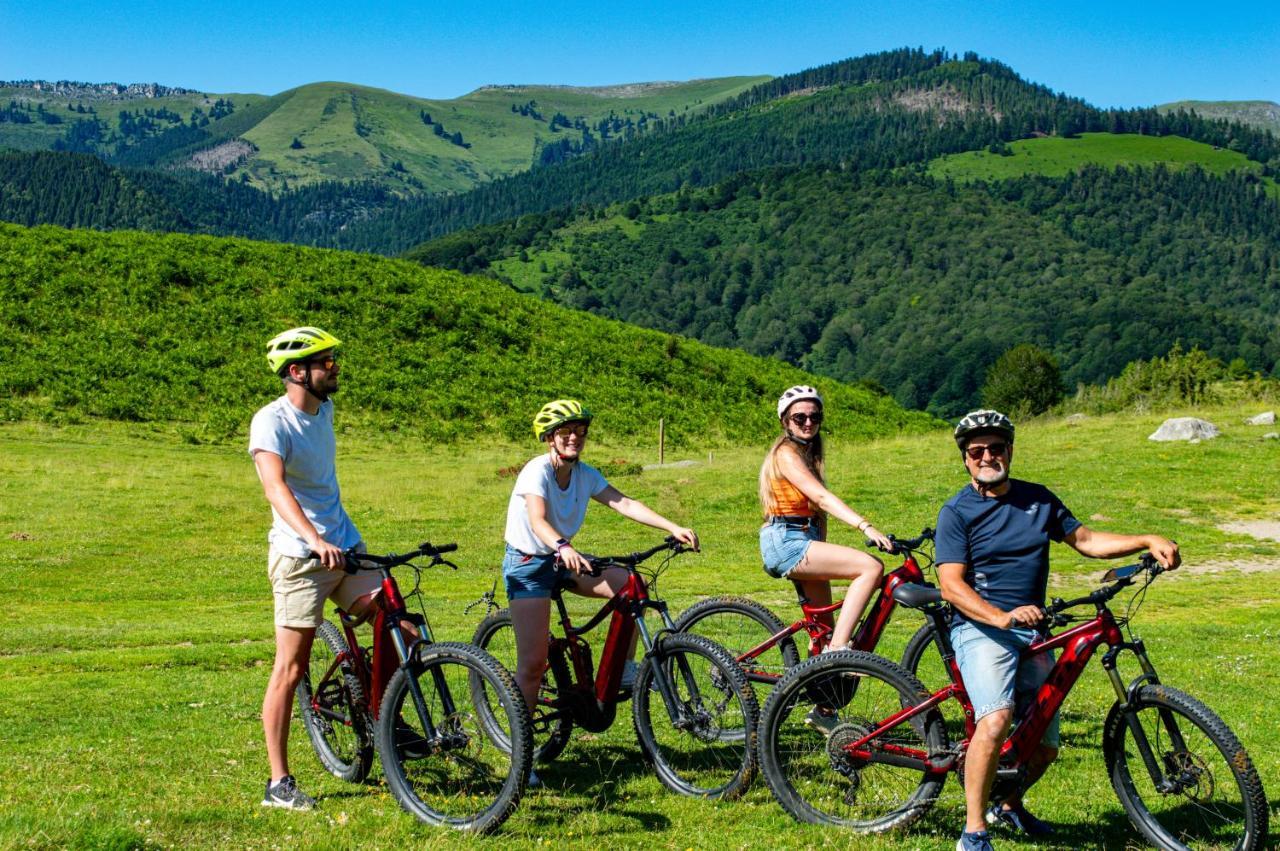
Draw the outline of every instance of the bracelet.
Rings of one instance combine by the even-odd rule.
[[[861,524],[856,528],[861,532],[865,533],[866,529],[873,525],[864,518]]]

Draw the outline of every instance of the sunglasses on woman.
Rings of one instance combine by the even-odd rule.
[[[811,422],[815,425],[820,425],[823,421],[823,416],[822,412],[817,412],[813,413],[796,413],[789,415],[788,420],[796,426],[803,426],[807,423]]]

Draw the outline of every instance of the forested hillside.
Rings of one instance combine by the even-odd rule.
[[[978,149],[1040,134],[1066,136],[1086,132],[1176,135],[1234,150],[1280,174],[1280,143],[1266,131],[1179,113],[1162,115],[1153,110],[1098,110],[1081,101],[1024,81],[1006,65],[969,54],[960,59],[946,53],[904,49],[856,58],[771,81],[680,127],[607,148],[552,169],[541,169],[483,186],[462,195],[411,200],[346,230],[336,238],[338,246],[388,253],[406,249],[415,235],[441,235],[458,229],[563,207],[597,205],[717,182],[742,171],[777,165],[829,163],[850,170],[890,168],[931,160],[944,154]]]
[[[1277,374],[1280,358],[1280,208],[1253,175],[1211,176],[1198,169],[1088,169],[1060,178],[1028,177],[1002,182],[959,185],[919,173],[853,172],[825,166],[744,174],[717,185],[584,212],[538,215],[444,237],[411,253],[419,262],[492,273],[570,306],[792,362],[840,380],[877,380],[903,405],[949,416],[974,403],[986,370],[1007,348],[1030,342],[1057,355],[1067,383],[1103,381],[1133,360],[1164,353],[1176,339],[1225,360],[1242,357],[1251,368]]]
[[[27,417],[63,422],[87,417],[174,423],[192,439],[243,439],[252,411],[281,391],[265,365],[264,342],[285,327],[315,322],[344,339],[341,424],[447,441],[478,434],[530,441],[531,415],[550,398],[581,397],[598,412],[598,435],[607,440],[653,440],[662,417],[672,444],[702,447],[724,441],[765,441],[776,428],[772,405],[783,387],[819,379],[784,364],[573,311],[516,293],[496,282],[369,256],[227,239],[0,226],[0,420]],[[831,402],[831,420],[844,436],[868,435],[929,428],[935,423],[863,388],[820,381]]]

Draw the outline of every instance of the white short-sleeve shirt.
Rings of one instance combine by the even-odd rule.
[[[360,544],[361,536],[342,506],[336,471],[336,442],[333,427],[333,403],[325,400],[314,417],[295,407],[286,396],[281,396],[258,411],[253,418],[250,429],[249,452],[251,456],[260,451],[268,451],[280,456],[284,462],[285,482],[304,513],[324,541],[344,549]],[[273,523],[268,538],[275,551],[298,559],[310,556],[310,546],[272,507]]]
[[[508,506],[505,533],[505,542],[521,552],[532,554],[549,554],[556,551],[537,537],[530,524],[524,497],[529,494],[540,496],[546,501],[546,518],[552,527],[564,538],[572,538],[579,530],[585,518],[589,500],[610,485],[597,469],[581,461],[575,462],[568,486],[562,489],[557,483],[550,456],[546,453],[527,462],[518,476]]]

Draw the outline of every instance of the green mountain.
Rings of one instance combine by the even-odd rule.
[[[0,420],[29,417],[63,422],[88,417],[175,424],[192,439],[243,439],[252,412],[281,387],[265,367],[264,342],[284,327],[315,323],[343,338],[342,425],[446,441],[482,434],[530,443],[531,416],[547,399],[570,396],[583,398],[597,411],[600,436],[613,441],[652,440],[658,419],[665,418],[668,439],[677,445],[705,446],[724,441],[764,441],[776,428],[772,410],[777,394],[788,385],[819,380],[788,365],[577,312],[513,292],[503,284],[383,258],[230,239],[0,226]],[[933,420],[864,389],[823,380],[834,423],[848,436],[931,429]]]
[[[938,180],[920,170],[857,172],[826,166],[745,173],[716,185],[579,211],[538,214],[443,237],[409,253],[418,262],[488,273],[566,305],[786,361],[839,380],[879,382],[903,405],[949,416],[975,403],[986,371],[1001,353],[1020,343],[1034,343],[1057,356],[1067,383],[1104,381],[1133,360],[1164,354],[1176,339],[1227,361],[1240,356],[1252,368],[1280,375],[1280,206],[1258,173],[1210,174],[1197,167],[1170,169],[1159,163],[1152,168],[1086,168],[1059,178],[1032,176],[990,183]]]
[[[1269,131],[1275,135],[1280,136],[1280,104],[1270,101],[1204,101],[1187,100],[1163,104],[1156,108],[1162,113],[1171,113],[1179,110],[1192,111],[1205,118],[1236,122]]]
[[[1065,138],[1088,132],[1158,136],[1175,135],[1231,149],[1280,172],[1280,142],[1264,131],[1178,113],[1163,116],[1152,110],[1098,110],[1081,101],[1025,81],[1006,65],[969,54],[959,57],[947,53],[905,49],[851,59],[769,81],[672,129],[611,146],[553,168],[540,169],[484,185],[463,195],[409,199],[337,234],[336,246],[387,253],[403,251],[419,238],[559,208],[604,204],[718,182],[743,171],[775,166],[828,163],[850,170],[893,168],[930,161],[944,154],[978,150],[1044,135]]]
[[[275,95],[211,95],[179,89],[36,83],[0,85],[0,146],[24,150],[53,149],[97,154],[119,165],[187,168],[223,175],[272,191],[329,181],[372,181],[404,193],[464,192],[480,183],[551,163],[689,116],[768,79],[760,76],[586,88],[550,86],[489,86],[453,100],[424,99],[346,83],[316,83]]]

